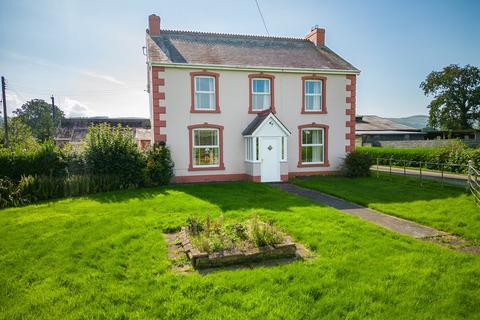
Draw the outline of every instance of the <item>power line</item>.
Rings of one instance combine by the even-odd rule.
[[[257,8],[262,20],[264,26],[267,34],[268,35],[270,36],[270,33],[269,32],[264,18],[259,5],[258,2],[258,0],[255,0],[255,1]]]

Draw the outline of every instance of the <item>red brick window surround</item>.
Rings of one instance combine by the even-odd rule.
[[[190,73],[191,79],[191,106],[190,113],[220,113],[219,96],[219,73],[209,72],[205,70],[204,71],[192,72]],[[205,97],[211,105],[209,108],[205,108],[201,103],[205,103]],[[199,86],[201,79],[205,85],[201,89]]]
[[[326,97],[326,86],[327,78],[322,76],[317,76],[314,75],[310,76],[306,76],[302,77],[302,105],[301,114],[327,114]],[[315,106],[320,106],[315,109],[308,109],[307,105],[311,103]]]
[[[223,126],[205,123],[188,126],[189,136],[189,171],[221,170],[225,170],[223,159]]]
[[[275,76],[267,74],[261,73],[259,74],[252,74],[248,75],[249,81],[249,108],[248,113],[255,114],[263,112],[269,110],[275,114],[275,105],[274,82]],[[263,109],[257,109],[255,105],[254,99],[258,96],[262,95],[261,93],[257,94],[254,94],[254,90],[257,90],[254,87],[254,80],[264,80],[269,80],[269,88],[265,87],[265,91],[269,93],[270,103],[268,107]]]
[[[299,138],[298,142],[299,150],[299,154],[298,167],[325,167],[329,166],[328,153],[328,131],[329,127],[328,125],[312,123],[298,126],[298,134]]]

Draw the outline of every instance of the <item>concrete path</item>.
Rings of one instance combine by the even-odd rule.
[[[315,202],[335,208],[349,214],[356,216],[385,228],[417,239],[421,239],[431,241],[448,246],[460,251],[467,252],[480,256],[480,247],[476,247],[468,246],[468,243],[463,239],[450,235],[445,232],[407,220],[385,214],[379,212],[342,199],[313,190],[300,187],[287,183],[273,183],[271,186],[293,194],[307,198]]]
[[[444,173],[442,178],[441,172],[431,171],[426,171],[422,170],[422,179],[431,180],[437,181],[460,186],[466,186],[468,179],[467,175],[454,173]],[[419,178],[420,174],[419,169],[405,169],[397,167],[392,167],[391,170],[392,174],[405,175]],[[378,166],[378,167],[378,171],[390,173],[390,166]],[[374,172],[377,171],[377,165],[373,165],[370,169]]]

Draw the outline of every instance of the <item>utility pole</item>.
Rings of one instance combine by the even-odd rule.
[[[51,97],[51,101],[52,115],[52,135],[53,139],[55,135],[55,128],[56,130],[55,121],[55,110],[54,97],[52,93]]]
[[[6,92],[5,94],[6,85],[4,76],[1,77],[2,96],[2,100],[4,117],[4,128],[5,132],[4,139],[5,146],[8,146],[9,144],[8,131],[8,126],[6,100]]]
[[[54,97],[52,94],[51,98],[51,102],[52,114],[52,120],[54,123],[55,119],[55,110],[54,101]]]

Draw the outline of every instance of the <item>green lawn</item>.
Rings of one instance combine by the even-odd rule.
[[[63,200],[0,211],[0,318],[7,319],[192,319],[365,319],[480,319],[480,258],[402,236],[333,209],[320,206],[262,184],[248,183],[190,185],[103,194],[89,197]],[[191,214],[204,215],[208,213],[217,216],[223,212],[226,220],[240,220],[256,213],[262,218],[271,218],[276,225],[310,247],[317,254],[315,259],[280,266],[216,272],[203,276],[196,274],[180,275],[170,272],[163,232],[180,228],[186,217]]]
[[[418,222],[445,231],[458,235],[470,240],[476,244],[480,244],[480,208],[476,206],[471,195],[465,192],[465,188],[447,185],[443,186],[437,182],[423,180],[421,186],[419,178],[406,177],[399,175],[390,175],[381,173],[377,179],[374,172],[371,177],[354,179],[331,176],[319,176],[302,179],[296,179],[292,182],[298,185],[327,193],[364,205],[382,212]]]

